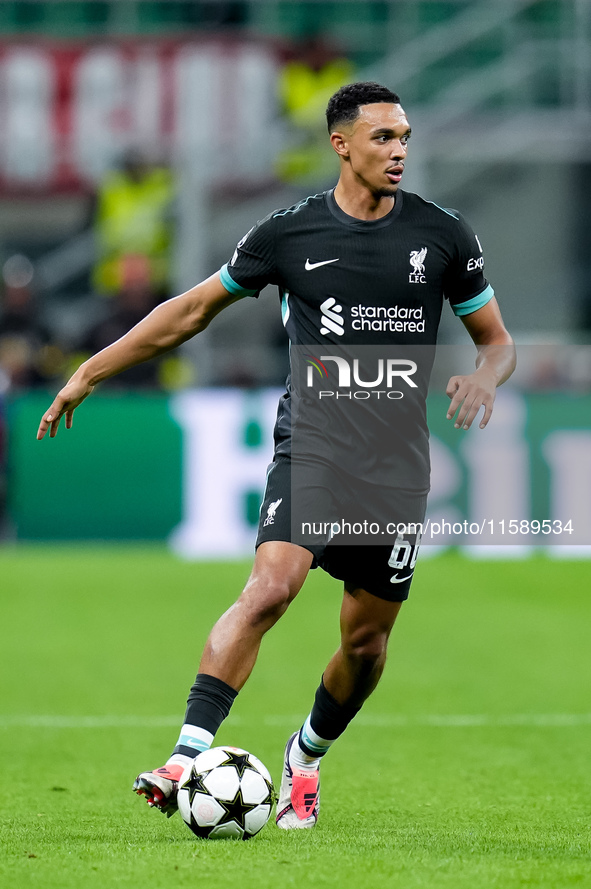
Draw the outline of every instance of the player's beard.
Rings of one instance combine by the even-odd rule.
[[[375,193],[376,196],[383,197],[395,197],[398,189],[398,185],[394,187],[385,187],[378,189]]]

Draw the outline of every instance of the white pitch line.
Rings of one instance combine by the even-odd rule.
[[[357,725],[376,728],[435,727],[451,728],[482,727],[571,727],[591,725],[591,713],[570,714],[566,713],[531,713],[496,715],[490,714],[433,714],[415,715],[362,713],[354,720]],[[15,728],[88,729],[119,728],[146,728],[179,727],[182,722],[179,716],[158,716],[152,717],[127,715],[115,716],[15,715],[0,715],[0,729]],[[254,726],[261,723],[267,727],[290,728],[301,724],[306,714],[283,715],[266,715],[262,720],[248,719],[238,716],[230,716],[225,724],[233,726]]]

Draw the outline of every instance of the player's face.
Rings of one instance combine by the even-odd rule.
[[[347,129],[343,128],[340,134],[333,133],[331,140],[335,149],[347,162],[356,181],[376,196],[391,196],[395,195],[402,177],[411,129],[401,105],[385,103],[376,103],[362,106],[358,118]]]

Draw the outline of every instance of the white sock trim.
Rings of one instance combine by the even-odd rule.
[[[183,724],[180,735],[176,746],[185,746],[195,750],[195,756],[204,751],[210,748],[213,741],[214,735],[208,731],[200,727],[188,724]]]
[[[311,728],[310,716],[308,716],[300,732],[300,737],[307,748],[312,752],[321,756],[326,753],[334,741],[322,738]]]

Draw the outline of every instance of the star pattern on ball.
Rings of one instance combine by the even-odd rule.
[[[227,751],[227,759],[220,763],[220,766],[233,765],[235,768],[240,778],[242,778],[246,770],[259,771],[249,762],[249,753],[238,753],[228,750]]]
[[[250,804],[245,802],[242,795],[241,786],[232,801],[224,801],[218,798],[217,802],[226,812],[218,822],[216,826],[220,826],[227,823],[236,822],[242,830],[246,831],[245,816],[258,807],[259,803]]]
[[[204,778],[209,774],[209,772],[197,773],[193,770],[191,770],[190,776],[179,789],[184,789],[188,791],[190,804],[192,804],[196,794],[210,795],[208,790],[203,783]]]

